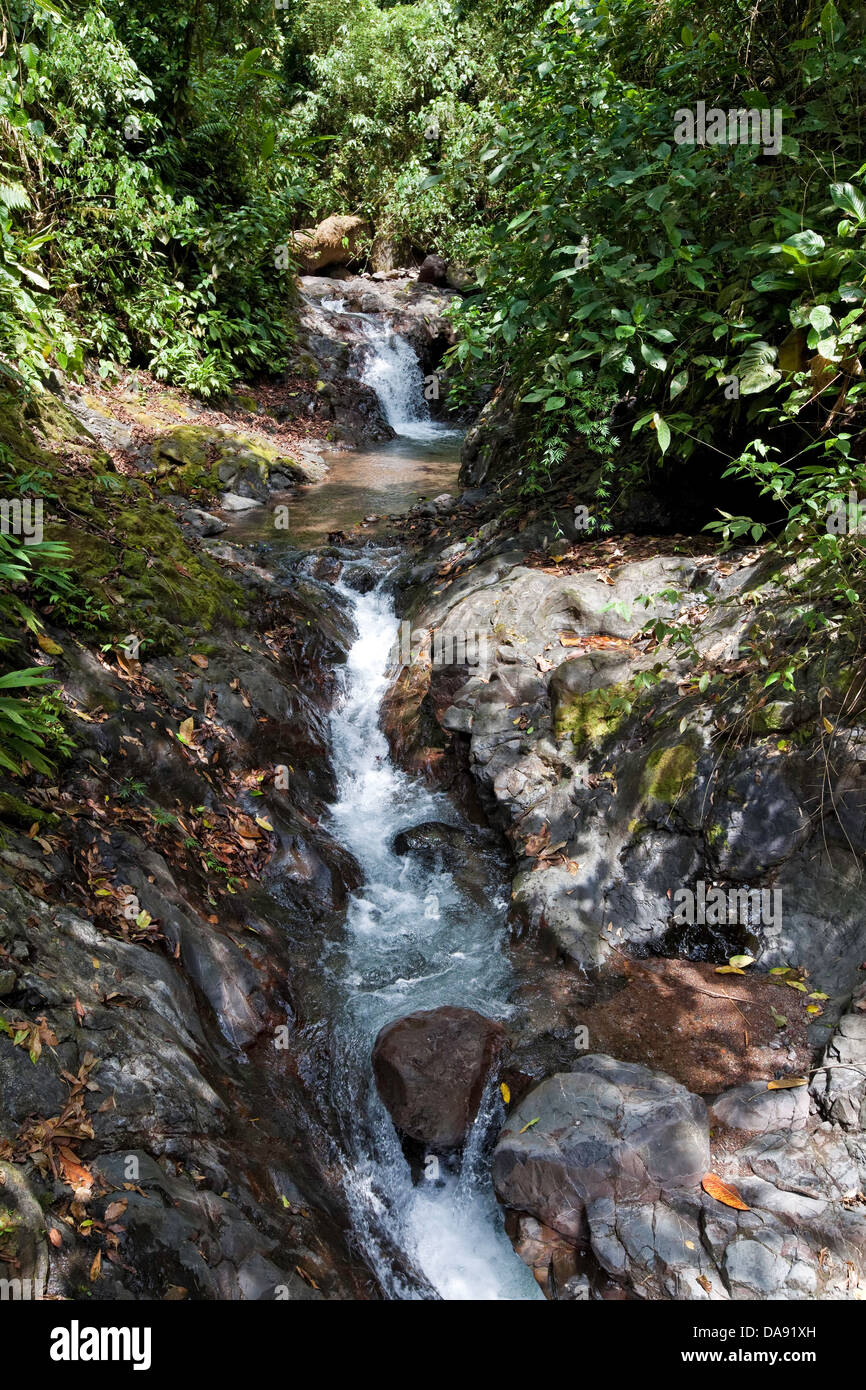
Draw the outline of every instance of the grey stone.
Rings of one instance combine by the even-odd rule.
[[[748,1133],[762,1134],[778,1130],[800,1130],[807,1125],[809,1114],[809,1091],[807,1086],[778,1090],[768,1090],[765,1083],[755,1082],[735,1087],[716,1097],[709,1104],[710,1122]]]

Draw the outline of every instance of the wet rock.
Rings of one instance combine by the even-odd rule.
[[[221,506],[223,510],[230,512],[242,512],[260,507],[264,504],[261,499],[246,497],[230,492],[224,492],[221,496]]]
[[[443,867],[452,872],[459,870],[465,862],[468,853],[481,852],[484,847],[489,847],[490,837],[481,831],[473,831],[464,826],[455,826],[441,822],[429,821],[400,832],[394,837],[393,848],[397,855],[410,855],[426,867],[432,869]]]
[[[480,906],[489,905],[503,869],[498,843],[494,834],[483,828],[465,825],[458,827],[439,822],[426,822],[397,834],[392,847],[398,856],[407,856],[430,872],[449,872],[458,887]]]
[[[528,1212],[563,1235],[578,1240],[589,1236],[593,1212],[610,1212],[621,1204],[652,1205],[666,1192],[697,1189],[709,1166],[709,1141],[706,1108],[701,1100],[661,1073],[601,1055],[581,1057],[571,1073],[559,1073],[531,1091],[510,1114],[497,1143],[492,1170],[497,1195],[506,1206]]]
[[[182,520],[194,531],[201,536],[208,537],[220,534],[227,529],[228,523],[208,512],[195,508],[188,508],[182,512]]]
[[[469,1009],[446,1006],[405,1016],[382,1028],[375,1041],[372,1057],[377,1089],[398,1131],[434,1150],[448,1151],[459,1147],[466,1138],[479,1109],[485,1085],[495,1063],[504,1035],[502,1025]]]

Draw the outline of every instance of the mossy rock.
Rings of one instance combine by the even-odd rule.
[[[644,766],[639,787],[639,795],[642,803],[655,802],[664,805],[672,805],[684,795],[694,780],[697,772],[697,757],[694,748],[685,742],[652,751],[648,757]]]
[[[750,722],[752,732],[758,734],[770,734],[789,730],[794,727],[795,722],[793,701],[775,700],[755,709],[751,715]]]
[[[619,682],[608,686],[578,693],[563,694],[557,702],[554,714],[554,728],[557,739],[570,736],[576,748],[601,744],[619,729],[631,711],[631,690],[628,683]]]
[[[212,451],[218,437],[216,430],[194,425],[182,425],[174,428],[154,441],[154,457],[158,464],[161,459],[173,463],[198,469],[206,468],[210,460]]]

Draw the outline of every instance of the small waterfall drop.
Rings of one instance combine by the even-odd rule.
[[[458,821],[448,797],[430,790],[394,766],[378,720],[399,622],[382,587],[362,596],[340,586],[354,607],[358,636],[346,663],[344,700],[331,717],[332,754],[339,794],[330,811],[333,830],[362,866],[363,884],[354,892],[347,914],[345,946],[328,963],[342,1000],[332,1031],[332,1099],[342,1125],[341,1143],[345,1188],[358,1242],[390,1298],[463,1300],[538,1299],[542,1296],[530,1272],[512,1250],[490,1182],[485,1141],[502,1121],[502,1102],[495,1084],[489,1085],[457,1173],[438,1163],[416,1183],[372,1078],[371,1049],[380,1028],[400,1016],[445,1004],[461,1005],[499,1019],[506,1013],[511,971],[503,949],[506,933],[507,891],[481,908],[464,896],[449,873],[426,868],[392,849],[395,834],[425,820]]]
[[[369,344],[369,350],[362,349],[361,379],[375,391],[386,419],[397,435],[418,440],[430,439],[441,433],[444,427],[431,419],[428,402],[425,397],[425,380],[416,354],[410,343],[385,324],[368,320],[362,325]]]

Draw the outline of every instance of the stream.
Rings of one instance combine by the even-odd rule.
[[[501,1126],[504,1110],[497,1088],[488,1089],[466,1146],[453,1169],[431,1154],[415,1177],[372,1079],[371,1052],[378,1030],[400,1016],[446,1004],[469,1007],[495,1019],[506,1015],[511,976],[505,949],[508,884],[482,909],[462,894],[449,873],[427,869],[391,849],[399,831],[432,820],[461,824],[451,800],[394,767],[380,723],[380,709],[393,666],[398,619],[383,582],[363,595],[342,583],[337,587],[353,610],[357,636],[345,666],[343,697],[331,717],[331,744],[339,797],[329,810],[332,833],[356,856],[364,881],[349,901],[344,942],[323,960],[337,1012],[332,1021],[332,1102],[344,1128],[340,1138],[345,1189],[358,1247],[390,1299],[542,1299],[533,1275],[513,1251],[489,1180],[487,1143]],[[308,489],[294,505],[293,541],[354,524],[370,511],[398,512],[424,496],[452,488],[456,480],[460,433],[430,419],[414,351],[387,329],[369,324],[370,349],[360,366],[365,380],[374,387],[397,438],[386,446],[340,455],[326,481]],[[404,1255],[395,1273],[394,1248]],[[327,308],[341,313],[339,300]]]

